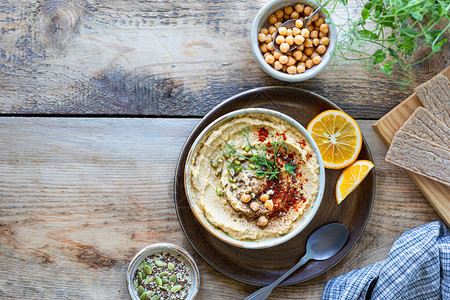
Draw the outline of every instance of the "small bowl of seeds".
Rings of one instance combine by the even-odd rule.
[[[175,299],[195,299],[198,293],[200,286],[200,278],[199,271],[194,260],[186,250],[174,244],[166,243],[158,243],[146,247],[136,254],[131,261],[127,271],[127,289],[132,300],[143,300],[148,299],[152,300]]]

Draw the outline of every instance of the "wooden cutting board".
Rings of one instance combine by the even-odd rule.
[[[410,116],[414,112],[416,108],[422,106],[415,92],[398,105],[374,124],[373,128],[379,135],[385,144],[389,147],[394,136],[397,131]],[[406,171],[436,211],[447,225],[450,226],[450,187],[418,174],[408,171]],[[440,73],[450,78],[450,65]]]

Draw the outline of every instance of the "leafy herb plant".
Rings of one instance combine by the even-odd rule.
[[[354,60],[361,61],[370,67],[378,66],[388,77],[401,84],[406,85],[413,81],[410,75],[411,67],[424,61],[434,54],[440,51],[447,40],[444,35],[450,27],[449,16],[450,0],[371,0],[363,2],[363,8],[359,16],[356,20],[348,15],[346,24],[340,28],[344,34],[337,47],[338,55],[346,60]],[[318,1],[325,13],[331,14],[339,2],[347,6],[347,0],[329,0],[325,1]],[[414,61],[413,51],[419,48],[428,48],[427,56]]]

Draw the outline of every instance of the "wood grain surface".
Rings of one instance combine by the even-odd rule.
[[[175,165],[183,143],[199,119],[117,118],[44,118],[2,117],[0,124],[0,297],[7,299],[128,299],[125,283],[125,271],[130,260],[138,250],[149,244],[159,242],[173,242],[185,248],[195,257],[202,277],[199,299],[240,299],[253,292],[257,288],[235,282],[214,270],[195,253],[181,231],[174,208],[172,189]],[[359,122],[374,155],[377,184],[376,199],[368,227],[355,247],[338,265],[320,277],[302,284],[275,289],[272,299],[319,299],[328,279],[385,259],[394,241],[405,231],[440,218],[403,170],[384,161],[387,148],[372,129],[373,120]]]
[[[200,1],[166,0],[141,1],[137,0],[4,0],[0,6],[0,114],[9,115],[31,114],[64,115],[119,115],[174,116],[202,116],[226,98],[251,88],[273,85],[287,85],[305,88],[323,95],[357,118],[373,119],[381,117],[413,91],[411,86],[402,90],[379,71],[364,72],[357,63],[337,60],[318,76],[303,83],[288,84],[273,79],[263,72],[254,61],[249,44],[251,23],[258,10],[269,1],[231,0],[227,1],[211,0]],[[442,52],[415,69],[415,85],[430,78],[448,64],[449,46],[448,42]],[[338,7],[335,20],[337,24],[346,18],[346,8]],[[349,1],[351,15],[357,11],[356,1]],[[420,59],[428,49],[419,49],[417,55]]]
[[[393,139],[395,134],[405,122],[413,113],[418,107],[422,105],[415,92],[379,120],[373,124],[373,128],[379,135],[385,144],[389,147]],[[407,170],[405,170],[406,172],[416,184],[446,224],[450,227],[450,187],[426,177]],[[440,72],[448,78],[450,78],[450,66]]]

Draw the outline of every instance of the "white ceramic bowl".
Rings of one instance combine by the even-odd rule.
[[[269,75],[277,79],[288,82],[300,82],[311,78],[317,75],[325,68],[332,58],[337,42],[337,29],[333,22],[329,24],[329,35],[330,43],[325,54],[322,57],[321,63],[307,70],[303,73],[293,75],[276,70],[266,62],[259,48],[258,34],[261,27],[269,27],[268,17],[276,11],[290,5],[294,6],[295,4],[300,3],[311,5],[314,9],[319,6],[315,1],[307,0],[298,0],[294,1],[286,0],[272,0],[259,10],[253,21],[251,31],[251,49],[258,65]],[[323,12],[318,12],[325,20],[327,17]]]
[[[289,240],[298,234],[308,225],[315,215],[321,203],[325,186],[325,171],[322,158],[319,150],[315,142],[305,128],[292,118],[284,114],[277,111],[261,108],[248,108],[231,112],[217,119],[207,126],[200,134],[193,143],[186,159],[184,179],[185,190],[189,204],[193,212],[197,219],[202,225],[206,229],[213,235],[219,239],[231,245],[243,248],[252,249],[258,249],[272,247],[283,243]],[[303,134],[312,147],[317,157],[319,166],[319,188],[317,196],[311,208],[308,213],[297,220],[290,232],[280,237],[255,241],[247,240],[238,240],[231,237],[221,230],[213,226],[206,218],[203,214],[201,208],[196,204],[191,191],[192,190],[190,176],[190,162],[200,143],[207,134],[218,126],[232,118],[241,115],[249,113],[258,113],[271,115],[280,118],[287,122]]]
[[[194,260],[186,250],[181,247],[174,244],[168,243],[158,243],[147,246],[137,253],[131,261],[127,270],[126,275],[127,287],[131,300],[140,300],[140,297],[138,296],[133,284],[133,278],[136,271],[138,267],[142,262],[145,258],[153,254],[165,252],[174,255],[178,254],[188,267],[190,269],[189,274],[191,278],[191,287],[190,287],[187,299],[195,299],[199,291],[200,285],[200,278],[199,271],[196,264]]]

